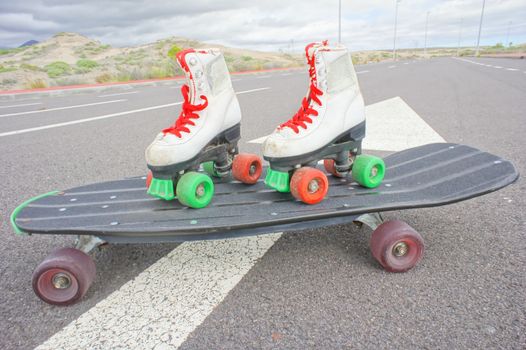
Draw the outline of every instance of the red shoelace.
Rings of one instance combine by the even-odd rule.
[[[312,119],[308,116],[318,116],[318,112],[311,107],[311,102],[316,102],[319,106],[323,106],[318,96],[324,95],[322,91],[316,87],[316,73],[315,60],[314,56],[310,57],[308,51],[314,43],[307,46],[305,49],[307,60],[309,67],[310,85],[308,97],[303,98],[301,106],[296,114],[288,121],[280,125],[280,128],[289,127],[293,129],[295,133],[299,133],[299,126],[306,130],[307,126],[306,123],[312,123]],[[326,46],[326,41],[322,43]]]
[[[182,106],[182,110],[179,116],[174,124],[168,128],[161,130],[165,134],[170,133],[175,135],[180,138],[182,137],[182,132],[191,133],[187,125],[191,125],[196,126],[192,119],[198,119],[199,115],[195,112],[203,110],[207,107],[208,103],[206,96],[202,95],[199,97],[206,102],[196,105],[191,104],[189,100],[189,85],[183,85],[181,89],[182,94],[184,99]]]

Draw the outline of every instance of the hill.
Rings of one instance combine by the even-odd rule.
[[[39,43],[38,41],[34,40],[30,40],[23,43],[23,44],[18,47],[20,47],[31,46]]]
[[[301,55],[294,55],[253,51],[208,44],[180,37],[172,37],[148,44],[135,47],[115,48],[75,33],[59,33],[47,40],[30,46],[0,50],[0,90],[7,90],[64,85],[70,85],[147,79],[164,78],[182,74],[177,64],[169,56],[182,49],[190,47],[200,48],[215,47],[222,49],[230,71],[240,71],[282,67],[302,66],[303,62]]]

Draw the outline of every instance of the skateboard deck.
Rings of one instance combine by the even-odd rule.
[[[290,193],[282,193],[266,188],[262,180],[254,185],[246,185],[230,179],[215,179],[215,194],[209,206],[202,209],[191,209],[182,205],[176,200],[169,202],[151,197],[146,192],[144,176],[82,186],[60,192],[54,192],[36,197],[19,206],[12,215],[12,224],[19,233],[93,235],[105,241],[117,243],[182,241],[200,239],[210,239],[321,227],[351,222],[362,214],[394,210],[437,206],[457,202],[498,190],[514,182],[520,176],[512,163],[499,157],[468,146],[448,143],[437,143],[411,148],[385,157],[386,175],[381,185],[373,189],[363,188],[353,181],[351,176],[339,178],[329,175],[329,191],[324,201],[315,205],[307,205],[295,200]]]

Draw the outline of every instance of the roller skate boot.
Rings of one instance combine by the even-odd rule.
[[[144,152],[150,173],[147,178],[147,191],[150,195],[166,200],[178,199],[180,203],[189,207],[200,208],[207,206],[213,197],[214,184],[210,176],[225,177],[231,173],[234,178],[245,183],[256,183],[262,171],[261,160],[257,155],[239,154],[237,144],[240,137],[241,112],[237,98],[232,86],[228,70],[223,56],[217,49],[188,49],[177,53],[177,61],[185,73],[186,81],[181,90],[183,96],[182,111],[173,125],[161,131]],[[202,167],[207,174],[197,171]]]
[[[317,161],[324,159],[324,168],[335,177],[343,177],[351,173],[354,180],[363,186],[373,188],[379,185],[384,177],[385,169],[384,162],[379,157],[361,155],[362,141],[365,135],[365,108],[350,54],[344,46],[340,45],[331,46],[326,41],[307,45],[305,51],[309,70],[310,84],[309,89],[297,113],[289,120],[279,126],[263,143],[263,156],[270,164],[265,180],[266,185],[280,192],[291,192],[296,199],[308,204],[314,204],[323,200],[328,190],[328,180],[325,173],[316,168]]]

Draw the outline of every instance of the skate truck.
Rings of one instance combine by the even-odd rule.
[[[349,52],[343,45],[331,46],[326,41],[307,45],[305,53],[309,69],[310,85],[306,96],[303,100],[297,113],[289,120],[278,127],[265,141],[263,147],[264,158],[271,164],[264,182],[270,187],[280,192],[291,192],[294,198],[308,204],[317,204],[325,198],[328,190],[329,182],[326,175],[314,166],[319,160],[323,160],[325,169],[335,177],[342,177],[351,172],[351,176],[358,184],[367,188],[374,188],[380,185],[385,175],[385,164],[381,158],[361,154],[361,144],[365,134],[365,107]]]
[[[216,49],[188,49],[177,53],[177,60],[186,77],[186,81],[181,90],[184,99],[180,116],[172,126],[163,130],[147,148],[145,154],[148,167],[150,171],[147,178],[147,190],[150,195],[165,200],[178,199],[181,204],[193,208],[203,208],[209,204],[214,194],[214,184],[210,176],[222,178],[229,175],[230,170],[234,178],[246,184],[253,184],[258,180],[262,169],[262,162],[259,156],[252,154],[238,154],[237,144],[240,138],[241,112],[237,98],[232,87],[230,76],[223,55]],[[197,172],[201,165],[207,174]]]

